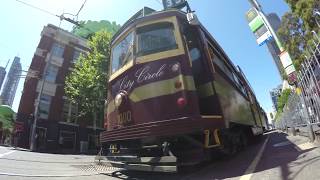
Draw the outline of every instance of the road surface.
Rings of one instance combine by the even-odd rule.
[[[232,157],[223,157],[208,164],[186,169],[181,173],[176,174],[154,173],[124,171],[116,172],[114,168],[103,166],[97,166],[94,162],[94,156],[78,155],[62,155],[30,152],[6,147],[0,147],[0,180],[33,179],[63,180],[68,179],[87,180],[95,179],[99,180],[124,179],[141,179],[145,180],[149,179],[154,180],[166,179],[171,180],[175,179],[188,180],[198,179],[209,180],[219,179],[240,180],[261,180],[314,179],[320,179],[320,173],[319,169],[320,165],[320,148],[313,143],[309,143],[307,138],[299,136],[289,136],[280,132],[272,132],[263,136],[259,143],[250,146],[245,150]],[[110,176],[114,172],[115,177]]]

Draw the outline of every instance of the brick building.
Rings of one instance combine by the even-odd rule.
[[[17,115],[17,123],[19,127],[16,134],[18,141],[18,146],[28,148],[29,146],[30,132],[33,121],[33,117],[35,106],[39,104],[39,119],[37,123],[36,147],[38,151],[66,153],[93,152],[97,150],[98,135],[103,129],[103,120],[99,119],[94,128],[92,120],[79,120],[77,114],[77,106],[70,103],[64,93],[64,84],[67,74],[71,71],[74,64],[81,53],[85,53],[89,50],[86,44],[86,40],[78,37],[53,25],[50,24],[45,26],[41,34],[41,38],[32,60],[29,70],[33,74],[26,78]],[[45,80],[39,103],[36,102],[40,89],[40,84]],[[33,78],[34,72],[38,73],[38,78]],[[43,73],[45,66],[47,66],[47,73]]]

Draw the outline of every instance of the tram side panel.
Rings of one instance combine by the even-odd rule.
[[[250,109],[250,104],[228,81],[223,77],[219,74],[217,73],[215,76],[215,81],[214,83],[216,91],[220,100],[224,117],[225,121],[226,121],[227,125],[232,122],[233,123],[241,124],[251,126],[255,125],[255,122]]]

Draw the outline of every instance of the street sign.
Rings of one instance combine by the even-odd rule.
[[[272,39],[272,33],[271,35],[270,31],[266,31],[263,35],[258,38],[257,41],[258,45],[261,46],[267,42]]]
[[[180,9],[186,6],[187,3],[186,0],[162,0],[164,8],[165,9],[171,8],[175,8]]]
[[[297,87],[296,89],[296,93],[299,95],[300,95],[302,91],[301,92],[301,88]]]

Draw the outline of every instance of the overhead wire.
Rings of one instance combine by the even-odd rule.
[[[62,20],[65,20],[79,27],[83,28],[89,32],[91,33],[95,33],[90,29],[86,27],[85,27],[81,24],[79,24],[78,17],[79,14],[83,8],[87,0],[84,1],[81,6],[77,13],[78,14],[67,13],[63,13],[60,15],[55,14],[49,11],[38,7],[26,2],[20,0],[16,0],[16,1],[21,3],[25,5],[38,10],[53,16],[60,18],[60,24]],[[63,15],[70,15],[76,17],[76,20],[68,18]],[[60,27],[60,25],[58,26]]]
[[[39,10],[46,13],[51,15],[54,16],[59,17],[59,16],[51,12],[41,8],[35,6],[26,2],[19,0],[15,0],[17,1],[28,6]]]

